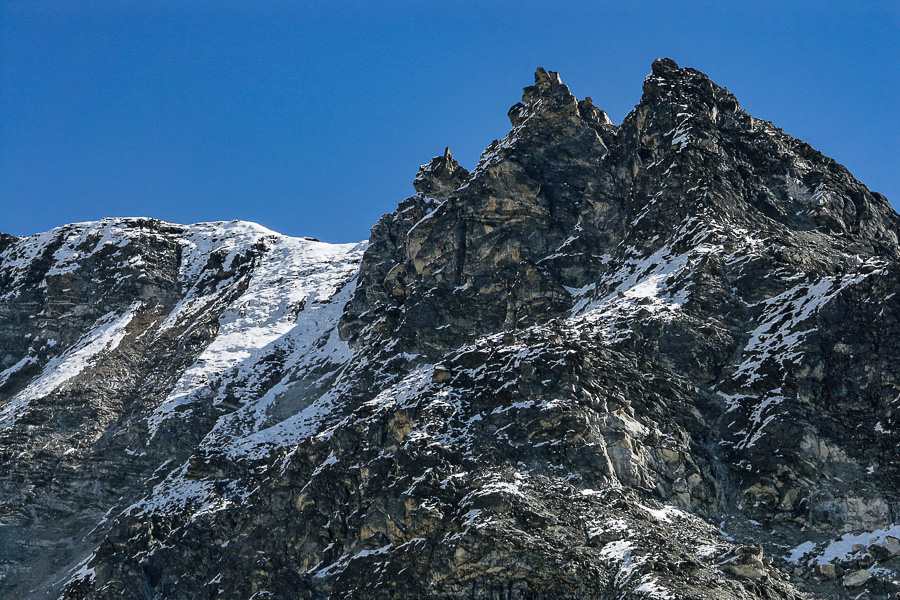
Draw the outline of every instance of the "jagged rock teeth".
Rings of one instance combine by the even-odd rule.
[[[567,85],[563,84],[558,73],[553,71],[548,72],[539,66],[535,74],[535,84],[524,88],[522,101],[509,109],[508,114],[513,127],[518,127],[529,117],[536,114],[549,113],[572,116],[576,116],[578,111],[577,101],[570,91]]]
[[[706,111],[715,108],[729,114],[737,112],[741,109],[736,98],[725,89],[712,82],[705,74],[690,68],[680,68],[673,60],[667,58],[654,60],[651,74],[644,78],[642,104],[663,102],[682,107],[682,112],[696,111],[699,105],[707,105]]]
[[[594,106],[591,97],[586,97],[578,103],[579,115],[587,122],[596,126],[615,127],[606,112]]]
[[[658,76],[665,76],[679,73],[680,69],[678,64],[673,60],[669,58],[657,58],[651,63],[652,74]]]

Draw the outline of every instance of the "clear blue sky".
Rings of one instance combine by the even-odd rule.
[[[845,164],[862,182],[900,204],[900,108],[900,5],[899,1],[689,2],[312,2],[164,0],[0,0],[0,232],[29,234],[69,222],[112,216],[150,216],[178,222],[248,219],[290,235],[309,235],[334,242],[364,239],[375,220],[413,192],[411,183],[418,166],[449,146],[463,165],[472,169],[484,147],[510,129],[506,114],[539,65],[559,72],[578,98],[589,96],[618,123],[640,98],[642,81],[657,55],[701,70],[736,94],[744,108]]]

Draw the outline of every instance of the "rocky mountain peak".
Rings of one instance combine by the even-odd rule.
[[[460,166],[451,154],[449,147],[446,147],[443,156],[435,157],[430,162],[421,166],[413,182],[414,188],[419,192],[430,198],[443,200],[458,189],[469,176],[469,171]]]
[[[470,173],[446,151],[418,169],[413,194],[375,224],[368,245],[327,245],[238,222],[182,226],[147,220],[114,220],[68,226],[29,238],[0,237],[0,596],[14,600],[206,597],[406,600],[425,597],[524,600],[714,598],[725,600],[895,598],[900,589],[900,410],[900,220],[884,198],[868,189],[834,161],[739,108],[732,95],[701,73],[664,58],[654,62],[640,102],[617,128],[591,100],[577,100],[555,72],[539,69],[512,112],[510,133],[489,145]]]
[[[587,96],[582,100],[578,102],[579,115],[586,121],[595,125],[615,129],[614,125],[606,112],[594,106],[591,96]]]
[[[535,73],[535,84],[524,88],[521,102],[510,108],[508,115],[513,127],[517,127],[530,117],[539,114],[553,113],[576,117],[578,113],[577,101],[570,91],[567,85],[563,84],[558,73],[553,71],[547,71],[540,66]]]
[[[525,87],[523,91],[523,102],[532,102],[542,98],[549,98],[558,97],[562,99],[567,99],[572,96],[568,87],[562,81],[558,73],[554,71],[547,71],[542,67],[537,67],[534,77],[535,85]]]
[[[672,112],[696,119],[703,118],[716,127],[729,126],[728,116],[741,112],[737,99],[726,89],[715,84],[704,74],[694,69],[680,67],[672,59],[656,59],[653,63],[651,72],[645,79],[643,85],[643,94],[640,102],[633,114],[637,116],[651,112]]]

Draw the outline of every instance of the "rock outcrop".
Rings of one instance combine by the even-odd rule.
[[[742,110],[734,96],[698,71],[655,60],[639,103],[618,127],[588,98],[578,101],[556,73],[541,70],[510,112],[511,133],[490,144],[471,173],[444,151],[415,176],[415,194],[375,224],[367,247],[338,247],[282,237],[247,226],[180,226],[144,220],[72,226],[27,240],[0,238],[0,314],[4,315],[0,411],[0,544],[7,597],[124,598],[728,598],[894,597],[900,590],[897,400],[900,396],[900,219],[882,195],[869,191],[838,163]]]

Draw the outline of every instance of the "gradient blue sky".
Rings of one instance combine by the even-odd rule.
[[[862,181],[898,204],[900,11],[899,1],[731,2],[367,2],[0,0],[0,231],[22,235],[70,222],[113,216],[150,216],[178,222],[247,219],[291,235],[308,235],[335,242],[364,240],[375,220],[413,192],[411,183],[417,168],[448,145],[462,164],[472,169],[484,147],[510,129],[506,113],[532,79],[536,65],[558,71],[577,97],[589,96],[618,123],[640,98],[642,81],[657,55],[701,70],[733,92],[752,115],[769,120],[847,166]]]

